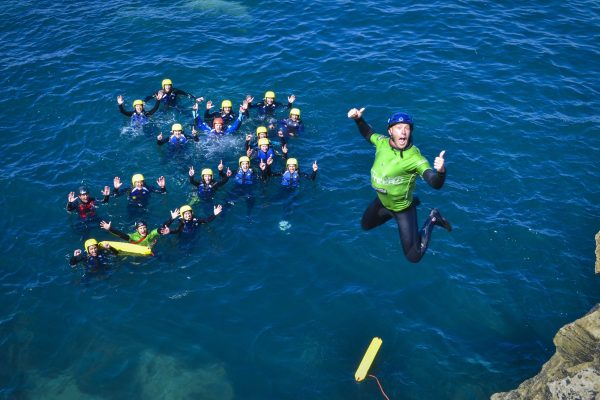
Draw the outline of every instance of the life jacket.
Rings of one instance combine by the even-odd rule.
[[[197,192],[200,197],[205,199],[210,197],[214,194],[213,183],[207,184],[203,182],[198,186],[198,192]]]
[[[182,135],[178,138],[174,135],[172,135],[169,140],[169,143],[172,144],[183,144],[187,143],[187,138],[183,135]]]
[[[259,103],[258,111],[260,115],[272,115],[277,107],[277,104],[275,103],[268,105],[264,103]]]
[[[131,117],[130,124],[133,126],[142,126],[148,122],[149,120],[147,116],[146,116],[144,112],[140,113],[134,112]]]
[[[270,146],[266,153],[259,148],[257,154],[257,160],[260,162],[266,162],[269,157],[273,157],[273,159],[275,155],[273,150]]]
[[[94,217],[96,213],[95,210],[94,200],[90,200],[86,203],[82,202],[83,201],[78,200],[78,204],[77,208],[79,216],[84,219],[87,218]]]
[[[86,271],[91,273],[101,271],[101,270],[106,268],[107,259],[104,255],[100,254],[94,257],[88,254],[86,265],[87,266]]]
[[[289,133],[292,132],[293,134],[297,134],[299,129],[302,125],[302,124],[301,120],[299,120],[295,121],[290,118],[283,120],[282,128],[286,129],[285,130],[285,133]]]
[[[297,171],[293,172],[295,173],[289,173],[291,172],[287,171],[282,175],[282,179],[281,184],[283,186],[289,187],[293,187],[295,188],[299,186],[299,175]]]
[[[169,93],[163,92],[163,96],[161,99],[161,103],[169,106],[173,106],[176,104],[177,94],[175,94],[173,88]]]
[[[150,190],[144,186],[140,189],[136,188],[132,188],[129,194],[129,200],[135,203],[143,203],[147,201],[150,197]]]
[[[241,168],[239,168],[237,174],[236,172],[235,180],[237,184],[246,185],[251,185],[253,182],[253,174],[252,169],[248,169],[245,173]]]
[[[181,233],[193,233],[196,229],[197,224],[196,222],[196,218],[192,218],[192,220],[188,221],[182,221],[182,226]]]

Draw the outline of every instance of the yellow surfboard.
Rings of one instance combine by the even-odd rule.
[[[358,382],[364,380],[367,374],[382,343],[381,339],[377,337],[374,337],[365,353],[361,362],[358,368],[355,373],[355,380]]]
[[[153,255],[151,249],[145,246],[123,242],[111,241],[102,241],[98,243],[101,246],[105,244],[109,244],[112,248],[120,252],[136,255],[145,256]]]

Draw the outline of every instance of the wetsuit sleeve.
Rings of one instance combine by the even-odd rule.
[[[206,109],[204,115],[204,119],[206,120],[211,119],[215,119],[213,118],[218,117],[220,116],[220,112],[210,112],[209,109]]]
[[[130,241],[130,236],[127,234],[115,228],[111,227],[109,230],[109,232],[118,237],[124,240],[129,241]]]
[[[113,255],[117,255],[118,253],[119,252],[115,249],[111,247],[110,247],[107,249],[103,247],[100,247],[98,248],[99,252],[104,253],[108,253]]]
[[[146,187],[152,192],[157,193],[165,193],[167,192],[166,188],[166,184],[164,188],[147,185]]]
[[[78,199],[77,199],[73,202],[68,202],[66,207],[67,211],[71,212],[72,211],[76,210],[78,206]]]
[[[165,137],[164,134],[162,140],[157,139],[157,145],[161,146],[162,145],[166,143],[170,140],[170,137],[169,136]]]
[[[200,116],[201,115],[196,115],[195,120],[194,118],[194,123],[196,127],[204,132],[209,133],[212,129],[211,127],[204,122]]]
[[[232,124],[225,132],[226,134],[230,134],[236,131],[239,127],[243,118],[243,114],[240,114],[238,117]]]
[[[178,234],[182,231],[183,227],[183,223],[180,219],[177,228],[173,229],[170,228],[170,233],[168,234]],[[172,219],[171,221],[173,221]],[[167,226],[169,226],[168,224]]]
[[[69,263],[71,266],[75,266],[76,265],[80,262],[84,261],[87,257],[87,253],[85,252],[83,252],[77,256],[72,256],[69,261]]]
[[[110,198],[110,195],[103,195],[103,198],[102,203],[108,203]]]
[[[130,117],[135,113],[132,111],[126,111],[124,108],[123,104],[119,104],[118,107],[119,107],[119,111],[126,116]]]
[[[186,97],[196,99],[196,96],[195,96],[180,89],[173,88],[172,91],[177,95],[188,96]]]
[[[200,183],[199,181],[195,180],[196,179],[192,176],[189,177],[189,182],[195,186],[195,187],[199,187]]]
[[[194,221],[198,224],[201,224],[208,223],[212,221],[216,218],[216,215],[212,214],[211,215],[205,218],[199,218]]]
[[[150,116],[154,114],[159,108],[160,104],[160,101],[158,100],[156,100],[155,104],[152,109],[151,109],[143,114],[147,115],[145,116]]]
[[[374,133],[372,127],[361,117],[362,118],[355,119],[355,121],[359,130],[360,134],[370,143],[371,143],[370,139],[371,137]]]
[[[217,189],[224,185],[228,182],[229,178],[226,174],[221,175],[221,179],[213,185],[213,189]],[[222,172],[221,170],[220,172]]]
[[[200,140],[198,135],[185,134],[183,135],[186,139],[191,140],[193,140],[195,142],[199,142],[199,140]]]
[[[446,172],[442,173],[440,173],[432,169],[428,169],[423,173],[422,177],[432,188],[436,189],[440,189],[443,185],[445,181]]]
[[[128,195],[131,191],[132,188],[127,188],[123,189],[119,188],[114,188],[113,186],[113,195],[118,197],[119,196],[126,194]]]
[[[156,92],[152,94],[147,96],[142,100],[145,102],[146,102],[152,99],[152,98],[156,98],[158,92]]]
[[[245,143],[244,150],[247,151],[251,146],[251,142],[250,140],[246,140]]]

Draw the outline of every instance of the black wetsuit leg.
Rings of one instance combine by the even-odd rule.
[[[407,209],[400,212],[393,213],[397,223],[401,242],[405,256],[411,262],[415,263],[419,262],[427,250],[428,245],[434,225],[429,216],[426,220],[421,231],[419,233],[417,222],[417,213],[415,204],[411,204]]]
[[[388,221],[393,217],[393,213],[382,205],[382,203],[377,196],[372,203],[368,207],[365,211],[362,217],[361,221],[361,225],[364,230],[369,230],[374,228]]]

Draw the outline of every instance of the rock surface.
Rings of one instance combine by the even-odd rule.
[[[596,248],[595,253],[596,257],[595,266],[595,272],[596,274],[600,274],[600,231],[596,234],[595,238],[596,242]]]
[[[561,328],[553,339],[557,351],[544,366],[538,375],[525,381],[516,389],[509,392],[497,393],[491,396],[491,400],[588,400],[600,400],[600,304],[597,304],[587,315]],[[597,242],[600,236],[596,236]]]

